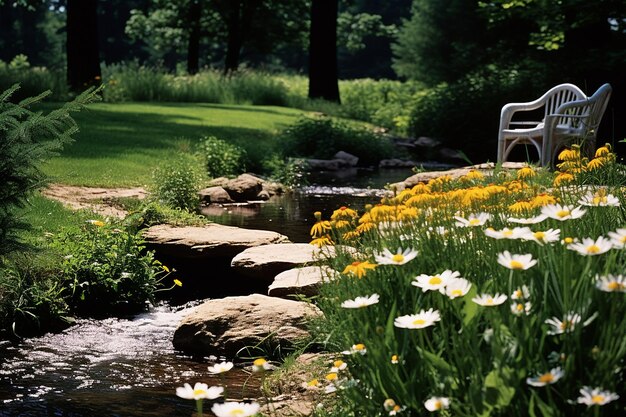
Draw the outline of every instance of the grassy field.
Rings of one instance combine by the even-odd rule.
[[[141,186],[149,183],[152,170],[156,167],[164,164],[178,153],[192,151],[202,136],[213,135],[245,148],[251,161],[261,160],[279,145],[276,141],[274,133],[293,122],[303,111],[294,109],[268,106],[245,106],[239,105],[164,103],[126,103],[116,104],[98,103],[91,106],[85,111],[74,116],[81,130],[75,137],[76,141],[65,149],[62,154],[45,165],[44,171],[51,176],[53,182],[75,185],[114,187]],[[58,107],[54,104],[45,104],[43,111]]]

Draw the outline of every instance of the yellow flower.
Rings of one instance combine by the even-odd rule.
[[[97,227],[102,227],[106,224],[102,221],[98,220],[87,220],[87,224],[88,223]]]
[[[357,226],[356,230],[359,234],[364,233],[373,229],[376,229],[376,225],[372,222],[364,222]]]
[[[177,279],[174,279],[173,281],[176,286],[182,287],[182,285],[183,285],[181,281]]]
[[[480,180],[484,178],[484,176],[480,171],[474,170],[470,170],[468,173],[458,179],[461,181],[467,181]]]
[[[517,173],[517,178],[521,180],[526,179],[532,178],[532,177],[536,176],[536,172],[532,167],[528,166],[521,168]]]
[[[307,386],[312,387],[316,387],[320,385],[319,380],[316,378],[309,381],[307,382]]]
[[[170,271],[170,270],[166,265],[162,265],[162,269],[166,272],[169,273]]]
[[[580,149],[575,147],[572,147],[572,149],[565,149],[559,153],[558,158],[558,160],[563,161],[575,161],[580,159]]]
[[[331,216],[331,220],[336,220],[341,219],[346,220],[351,220],[357,217],[358,217],[358,213],[354,210],[344,206],[343,206],[336,210],[335,210]]]
[[[544,193],[542,193],[535,196],[530,203],[534,207],[540,207],[551,204],[556,204],[557,202],[556,198],[554,196]]]
[[[394,355],[396,354],[392,355],[391,359],[391,363],[393,364],[397,364],[399,363],[399,359],[398,355]]]
[[[349,274],[354,275],[358,278],[361,278],[367,274],[367,270],[373,270],[378,265],[366,261],[362,262],[356,261],[351,264],[345,267],[343,274]]]
[[[430,187],[427,185],[423,183],[418,183],[418,184],[414,186],[411,190],[411,192],[415,194],[430,193],[431,191]]]
[[[602,157],[606,157],[610,155],[611,151],[611,145],[607,143],[603,146],[597,149],[594,156],[596,158]]]
[[[338,379],[338,374],[334,372],[333,372],[326,375],[325,379],[329,381],[333,381]]]
[[[566,173],[559,173],[556,177],[553,182],[553,185],[557,187],[562,185],[563,184],[571,182],[574,180],[574,176],[572,174]]]
[[[328,235],[325,236],[317,237],[310,242],[311,245],[314,245],[320,247],[328,245],[334,245],[334,243]]]
[[[320,237],[323,235],[332,228],[330,222],[328,221],[324,221],[320,220],[313,225],[310,232],[311,237]]]
[[[595,158],[588,162],[586,167],[590,170],[594,170],[599,168],[605,165],[608,161],[608,159],[604,157],[597,157],[599,158]]]
[[[533,207],[534,206],[530,203],[532,202],[524,201],[519,201],[509,206],[509,211],[510,211],[517,214],[526,212],[530,211]]]

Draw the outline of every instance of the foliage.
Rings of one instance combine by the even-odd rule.
[[[302,117],[281,133],[281,141],[285,155],[326,159],[330,159],[339,151],[344,151],[359,157],[359,163],[364,166],[377,164],[380,160],[390,156],[392,151],[391,145],[387,138],[373,129],[320,115]]]
[[[198,167],[198,160],[192,156],[188,155],[182,155],[168,162],[168,165],[159,166],[153,172],[153,183],[152,190],[153,198],[162,204],[174,209],[186,210],[192,212],[196,211],[199,205],[199,201],[198,192],[200,188],[201,178]]]
[[[8,89],[15,84],[20,84],[20,89],[13,94],[13,101],[20,100],[40,94],[42,90],[51,90],[50,98],[57,101],[66,100],[68,96],[68,89],[65,80],[65,74],[59,71],[50,70],[44,67],[32,67],[25,55],[17,55],[11,61],[7,63],[0,61],[0,92]]]
[[[210,178],[235,175],[245,171],[244,159],[245,157],[245,151],[239,147],[228,142],[220,139],[214,136],[209,136],[202,139],[199,145],[198,153],[204,164],[207,173]]]
[[[66,231],[56,235],[50,245],[62,256],[62,260],[60,284],[68,290],[65,296],[72,312],[85,315],[99,315],[115,313],[126,314],[143,310],[148,302],[153,302],[163,277],[158,276],[167,271],[154,259],[153,252],[146,251],[140,236],[108,225],[100,221],[91,221],[80,231]]]
[[[42,186],[46,178],[40,168],[44,161],[61,150],[63,146],[71,141],[71,137],[78,129],[70,114],[81,109],[84,105],[96,99],[96,93],[91,89],[82,94],[74,101],[46,115],[30,111],[29,107],[40,101],[50,93],[46,92],[15,104],[9,101],[13,93],[20,87],[16,85],[0,94],[0,176],[2,180],[0,186],[0,257],[20,247],[16,231],[28,226],[17,219],[13,210],[17,207],[23,207],[32,191]]]
[[[264,170],[271,179],[289,188],[299,188],[305,185],[306,181],[306,160],[295,158],[290,158],[284,159],[277,155],[273,155],[273,156],[263,161],[263,166]]]
[[[351,52],[362,50],[366,48],[364,41],[366,36],[379,36],[391,38],[396,35],[397,29],[395,25],[385,25],[383,21],[382,16],[374,14],[364,13],[359,13],[355,14],[344,12],[338,15],[337,21],[338,43],[345,46]]]
[[[129,214],[124,221],[125,226],[130,230],[137,231],[144,228],[160,224],[168,224],[174,226],[201,226],[208,222],[206,218],[200,215],[184,210],[172,208],[154,201],[149,201],[144,204],[137,210]]]
[[[517,102],[535,99],[529,92],[543,90],[542,78],[533,72],[520,71],[514,68],[508,69],[489,67],[482,71],[469,74],[458,81],[448,84],[441,84],[417,96],[412,105],[409,124],[409,131],[413,137],[428,136],[442,140],[444,146],[462,150],[471,160],[480,161],[495,159],[496,143],[496,134],[499,120],[498,116],[503,105],[509,102]]]
[[[333,403],[318,415],[341,416],[349,415],[386,416],[397,406],[400,415],[426,415],[425,401],[433,397],[445,397],[450,403],[440,409],[442,415],[468,416],[545,416],[624,415],[626,345],[622,335],[626,328],[623,270],[626,265],[623,180],[596,185],[582,185],[576,173],[565,182],[561,175],[528,167],[513,173],[498,169],[491,173],[472,171],[456,180],[446,175],[388,197],[361,212],[345,207],[336,210],[328,221],[320,218],[311,230],[318,244],[332,240],[340,255],[325,261],[336,272],[321,288],[318,304],[325,316],[313,329],[329,350],[348,365],[318,376],[317,389],[336,389]],[[619,401],[589,406],[577,402],[583,386],[596,387],[619,394]],[[605,150],[595,157],[607,159],[587,165],[584,171],[608,179],[601,171],[616,169],[615,159]],[[506,261],[506,253],[527,254],[525,264]],[[377,295],[359,308],[349,308],[349,300]],[[404,317],[432,309],[430,317]],[[470,286],[454,287],[462,276]],[[520,218],[533,220],[532,224],[518,224]],[[490,294],[481,302],[478,295]],[[385,248],[392,253],[382,257]],[[346,246],[357,250],[342,251]]]

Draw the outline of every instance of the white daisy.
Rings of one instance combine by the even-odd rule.
[[[352,345],[350,349],[342,352],[342,354],[349,355],[357,354],[365,355],[367,351],[366,347],[364,344],[360,343],[358,344]]]
[[[226,372],[233,368],[233,363],[231,362],[223,362],[219,363],[214,365],[215,366],[210,366],[208,367],[208,371],[213,374],[217,374]]]
[[[176,388],[176,396],[186,399],[200,400],[203,399],[215,399],[221,396],[223,392],[223,387],[213,386],[209,388],[207,384],[201,383],[196,383],[193,388],[188,383],[184,383],[184,387],[180,387]]]
[[[517,316],[521,316],[522,314],[529,315],[532,307],[531,303],[529,302],[521,303],[523,302],[513,302],[510,307],[513,314]]]
[[[416,257],[418,253],[417,251],[410,248],[403,250],[400,247],[395,254],[391,253],[388,249],[385,248],[382,253],[375,253],[374,256],[377,263],[383,265],[402,265],[410,261]]]
[[[570,219],[574,219],[582,217],[587,211],[583,209],[580,206],[578,207],[556,204],[546,205],[541,208],[541,214],[553,219],[557,220],[562,221]]]
[[[333,365],[330,370],[331,373],[338,373],[343,370],[345,370],[347,367],[347,363],[341,360],[337,360],[333,362]]]
[[[523,240],[531,240],[542,245],[546,243],[550,243],[555,242],[560,240],[560,229],[550,229],[546,231],[541,231],[533,232],[531,231],[522,237]]]
[[[626,247],[626,230],[625,228],[622,228],[618,229],[614,232],[608,232],[608,234],[611,240],[611,242],[616,249],[622,249]]]
[[[212,405],[211,411],[218,417],[247,417],[252,416],[258,413],[260,408],[259,404],[255,402],[250,403],[236,402],[225,402],[223,403],[217,403]]]
[[[417,314],[401,316],[394,319],[394,326],[401,328],[414,329],[419,329],[434,325],[436,321],[440,321],[440,316],[439,311],[431,309],[427,310],[428,311],[422,310]]]
[[[496,294],[492,296],[488,294],[482,294],[473,298],[472,297],[472,301],[482,306],[496,306],[501,304],[505,302],[508,297],[503,294],[496,293]]]
[[[424,274],[417,276],[411,284],[414,286],[421,288],[423,292],[431,290],[440,290],[446,287],[446,286],[450,280],[460,277],[460,273],[457,271],[446,270],[440,274],[432,275],[433,276]]]
[[[358,308],[363,308],[375,304],[379,302],[379,294],[372,294],[371,296],[357,297],[353,300],[347,300],[341,303],[341,307],[353,309]]]
[[[537,260],[533,259],[531,254],[512,254],[507,251],[498,254],[497,262],[501,265],[507,268],[514,270],[526,270],[533,266],[537,264]]]
[[[472,214],[466,219],[462,217],[458,216],[453,217],[458,221],[454,224],[459,227],[471,227],[480,226],[484,225],[487,221],[491,219],[491,215],[487,213],[480,213],[478,214]]]
[[[596,275],[596,288],[602,291],[609,292],[626,292],[626,276],[622,275],[610,275],[604,276]]]
[[[618,198],[611,194],[606,194],[606,190],[600,190],[594,193],[595,192],[590,191],[578,200],[578,204],[586,206],[620,206],[620,202]]]
[[[582,242],[576,242],[571,244],[567,246],[567,249],[573,250],[584,256],[590,256],[599,255],[607,252],[614,247],[610,240],[602,236],[594,241],[592,238],[583,238]]]
[[[555,383],[564,375],[564,371],[560,367],[556,367],[548,372],[538,375],[532,378],[527,378],[526,381],[527,384],[535,387],[541,387]]]
[[[618,394],[609,391],[605,391],[600,388],[593,388],[586,386],[579,390],[582,395],[576,399],[579,404],[584,404],[588,406],[599,405],[604,405],[620,398]]]
[[[541,214],[540,215],[529,218],[521,218],[509,217],[507,220],[508,222],[520,224],[536,224],[541,222],[545,220],[548,216]]]
[[[468,293],[471,288],[472,284],[467,280],[463,278],[454,278],[449,281],[445,288],[440,288],[440,292],[445,293],[451,299],[464,296]]]
[[[450,401],[448,397],[432,397],[425,401],[424,405],[427,410],[431,412],[439,411],[445,409],[449,409]]]
[[[512,293],[510,297],[512,300],[523,299],[528,299],[530,296],[530,292],[529,288],[525,285],[521,286],[523,287],[518,288]]]
[[[494,230],[493,228],[489,228],[485,229],[484,233],[489,237],[497,239],[521,239],[525,235],[531,231],[528,227],[516,227],[512,229],[506,228],[499,230]]]
[[[568,312],[565,316],[563,320],[559,320],[556,316],[545,320],[545,323],[551,326],[551,327],[547,332],[548,335],[556,335],[565,333],[573,331],[577,325],[581,320],[581,315],[573,312]]]
[[[255,361],[254,359],[251,369],[254,372],[263,372],[268,370],[272,370],[276,369],[276,366],[272,364],[263,358],[257,358]]]

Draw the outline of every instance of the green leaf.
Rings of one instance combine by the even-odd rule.
[[[503,409],[509,405],[515,394],[515,389],[509,385],[509,384],[515,371],[508,367],[504,367],[499,369],[495,369],[490,372],[485,379],[484,384],[486,406],[492,408]]]
[[[463,316],[463,323],[465,326],[468,325],[477,314],[479,310],[479,306],[471,300],[477,295],[477,289],[476,285],[472,285],[472,286],[468,293],[463,297],[464,301],[464,305],[462,310]]]
[[[455,373],[456,369],[443,359],[442,357],[424,349],[418,347],[417,349],[420,353],[420,355],[434,367],[441,371],[445,373]]]

